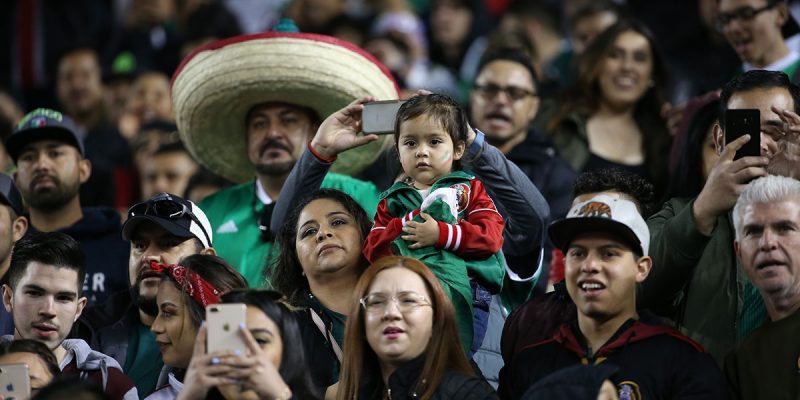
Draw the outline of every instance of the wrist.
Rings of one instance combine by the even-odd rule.
[[[319,160],[326,163],[330,163],[334,162],[337,158],[337,154],[327,154],[324,150],[317,148],[316,149],[314,145],[313,140],[308,142],[307,146],[310,152]]]
[[[696,198],[692,206],[692,216],[698,231],[707,236],[710,235],[714,227],[717,215],[705,208],[702,194]]]

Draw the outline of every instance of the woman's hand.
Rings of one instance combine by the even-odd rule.
[[[207,328],[204,322],[198,331],[191,361],[188,368],[183,382],[184,386],[177,398],[179,400],[205,398],[210,388],[218,385],[235,384],[239,382],[236,379],[229,376],[235,368],[227,363],[232,360],[233,356],[232,352],[217,352],[210,354],[206,354],[206,344]]]
[[[239,378],[239,382],[242,386],[242,391],[252,390],[257,394],[260,399],[281,400],[289,400],[292,396],[292,392],[279,373],[278,368],[265,355],[253,336],[245,327],[240,327],[239,332],[245,342],[249,354],[245,357],[238,357],[235,364],[236,370],[231,373],[232,377]],[[285,350],[292,351],[292,349],[286,349]]]
[[[344,108],[336,112],[325,119],[318,129],[310,145],[313,150],[322,157],[329,158],[333,158],[342,152],[368,143],[379,139],[378,135],[373,134],[360,136],[363,106],[364,103],[375,101],[374,97],[367,96],[357,99]]]

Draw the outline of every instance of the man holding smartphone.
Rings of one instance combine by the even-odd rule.
[[[211,226],[204,212],[192,202],[167,193],[159,193],[146,201],[135,205],[129,210],[127,222],[123,225],[123,239],[130,241],[129,273],[130,289],[115,293],[106,303],[88,308],[77,322],[71,336],[84,339],[95,348],[115,359],[136,384],[139,393],[144,397],[154,391],[162,365],[161,355],[150,327],[157,314],[156,297],[160,281],[158,278],[142,278],[142,273],[150,269],[150,263],[173,264],[188,256],[196,254],[217,254],[213,247]]]
[[[714,141],[720,157],[710,172],[704,188],[695,199],[671,198],[658,213],[649,218],[648,223],[651,233],[651,254],[654,261],[650,277],[643,284],[641,305],[657,311],[674,320],[684,333],[702,344],[721,365],[724,358],[741,340],[765,321],[767,314],[758,292],[743,272],[734,252],[734,233],[730,215],[739,195],[749,182],[755,178],[770,175],[796,176],[800,171],[800,143],[797,137],[800,130],[800,88],[790,82],[788,76],[781,72],[758,70],[744,73],[726,84],[721,93],[720,125],[714,126]],[[748,134],[725,145],[724,116],[728,109],[758,109],[760,113],[760,155],[735,159],[736,154],[750,138]]]

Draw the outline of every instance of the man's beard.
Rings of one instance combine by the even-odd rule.
[[[137,284],[131,287],[130,290],[131,297],[137,308],[149,316],[156,317],[158,313],[158,308],[157,301],[155,297],[144,297],[140,296],[139,291],[139,281]]]
[[[33,182],[29,187],[25,197],[31,208],[45,212],[45,213],[57,211],[62,208],[78,195],[79,191],[79,183],[72,185],[66,185],[58,178],[54,176],[49,176],[53,180],[55,184],[53,188],[46,190],[42,190],[37,193],[32,187]]]
[[[290,161],[279,162],[267,164],[261,163],[255,165],[255,169],[257,173],[261,175],[272,176],[283,176],[289,174],[294,166],[297,160],[292,160]]]

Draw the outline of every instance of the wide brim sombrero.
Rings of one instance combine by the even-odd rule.
[[[245,120],[247,112],[255,105],[266,102],[281,102],[304,106],[317,111],[321,121],[357,98],[369,95],[381,100],[398,99],[398,86],[385,66],[363,50],[347,42],[325,35],[278,32],[271,32],[236,37],[211,43],[194,51],[183,60],[172,78],[172,93],[177,126],[185,145],[199,162],[216,173],[235,182],[244,182],[254,178],[255,171],[247,156],[245,134]],[[357,173],[375,161],[382,151],[391,146],[391,137],[387,135],[374,142],[340,154],[331,171],[352,175]]]

